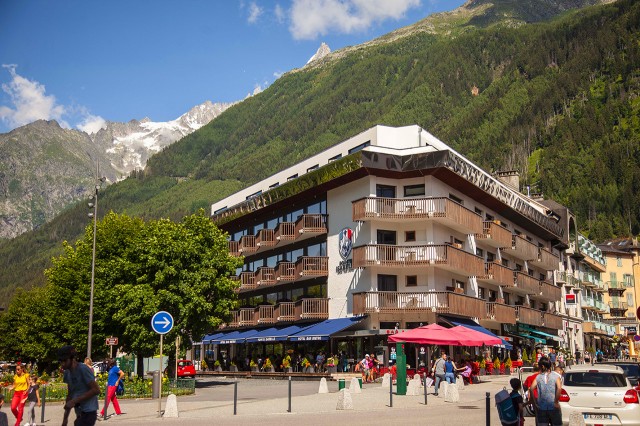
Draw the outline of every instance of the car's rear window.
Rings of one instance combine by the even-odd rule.
[[[566,372],[564,380],[564,386],[591,387],[625,387],[627,386],[625,378],[622,374],[618,373],[600,372]]]
[[[182,361],[177,364],[181,367],[190,366],[192,365],[192,362],[190,361]]]

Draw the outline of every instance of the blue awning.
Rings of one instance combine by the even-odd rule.
[[[201,339],[202,342],[206,344],[228,333],[220,332],[217,333],[206,335]]]
[[[520,325],[520,331],[523,331],[527,333],[532,333],[532,334],[540,336],[557,341],[562,341],[562,339],[558,336],[557,336],[541,331],[531,328]]]
[[[254,335],[260,331],[253,329],[250,330],[238,331],[237,334],[228,335],[218,339],[219,344],[229,344],[244,343],[245,339]]]
[[[245,339],[245,343],[267,342],[280,341],[284,341],[288,339],[288,337],[292,335],[302,331],[314,325],[305,324],[306,325],[293,325],[286,327],[282,328],[274,327],[263,330],[256,334]]]
[[[307,328],[289,337],[289,341],[320,341],[329,340],[330,336],[346,329],[353,325],[358,323],[363,320],[366,316],[360,316],[358,317],[354,317],[331,319],[327,320]]]
[[[221,340],[222,341],[228,337],[233,338],[239,335],[242,331],[238,330],[234,330],[236,331],[231,331],[224,333],[223,333],[219,336],[211,340],[210,343],[215,344],[221,344]]]
[[[475,330],[484,333],[493,337],[499,338],[499,337],[487,329],[483,327],[471,319],[466,318],[448,317],[450,316],[440,315],[440,317],[449,323],[455,326],[461,326]],[[496,346],[503,347],[508,350],[512,350],[513,346],[508,342],[502,339],[502,345],[493,345]]]

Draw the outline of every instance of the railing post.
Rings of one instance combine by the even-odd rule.
[[[393,376],[391,372],[390,373],[390,386],[389,391],[390,403],[389,405],[392,409],[393,405]]]
[[[43,388],[41,400],[42,401],[41,408],[41,423],[43,423],[44,425],[45,419],[45,414],[47,386],[46,384],[42,386],[44,387]]]
[[[234,383],[234,415],[237,415],[237,389],[238,383],[237,378]]]
[[[288,378],[288,408],[287,412],[291,413],[291,409],[292,391],[292,378],[290,375]]]
[[[488,392],[486,392],[486,426],[490,426],[490,393]]]

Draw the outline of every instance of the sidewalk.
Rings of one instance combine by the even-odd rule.
[[[460,393],[460,403],[445,403],[444,398],[431,395],[433,388],[429,388],[428,403],[424,406],[424,395],[414,396],[396,396],[394,385],[393,407],[389,407],[389,389],[377,384],[365,384],[361,393],[352,393],[354,411],[337,411],[338,389],[337,382],[328,382],[329,394],[317,394],[319,382],[292,382],[292,412],[288,414],[288,381],[238,379],[237,415],[233,415],[233,380],[218,379],[210,386],[196,388],[196,395],[178,397],[179,419],[157,418],[158,400],[121,400],[120,405],[125,415],[109,418],[104,424],[140,425],[161,422],[170,425],[187,423],[191,426],[210,424],[238,424],[285,425],[341,423],[366,424],[424,424],[427,419],[436,420],[437,424],[447,425],[474,424],[478,426],[485,425],[486,408],[486,392],[490,392],[490,405],[491,425],[499,425],[493,395],[504,387],[509,388],[508,382],[512,376],[486,376],[483,383],[467,386]],[[47,425],[60,424],[62,419],[62,403],[47,404],[45,420]],[[162,403],[163,410],[167,402],[164,397]],[[113,413],[111,405],[108,412]]]

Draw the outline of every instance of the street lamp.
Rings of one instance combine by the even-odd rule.
[[[94,199],[94,203],[88,203],[89,208],[93,207],[94,211],[89,213],[88,216],[93,218],[93,234],[92,257],[91,273],[90,296],[89,313],[88,334],[87,353],[87,357],[91,359],[92,345],[92,334],[93,312],[94,293],[95,273],[96,245],[97,214],[98,204],[98,192],[101,183],[102,183],[107,179],[104,177],[98,178],[99,174],[99,164],[96,160],[96,182],[95,186]]]

